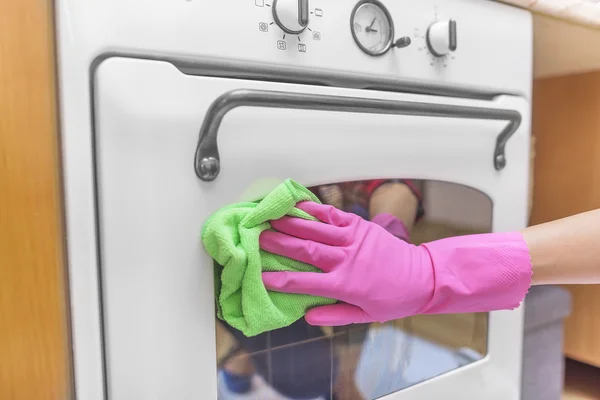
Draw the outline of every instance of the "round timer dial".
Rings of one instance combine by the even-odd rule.
[[[392,46],[394,35],[394,26],[390,14],[384,5],[379,0],[361,0],[354,8],[351,15],[351,31],[354,39],[361,50],[370,55],[375,56],[381,55],[387,52]]]

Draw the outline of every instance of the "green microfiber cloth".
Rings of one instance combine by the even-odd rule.
[[[319,202],[315,195],[303,186],[291,180],[286,180],[260,201],[238,203],[223,208],[212,215],[205,224],[202,231],[202,241],[207,251],[215,261],[215,291],[218,317],[247,336],[254,336],[264,332],[285,327],[302,318],[308,309],[319,305],[334,304],[335,300],[307,295],[282,293],[267,291],[260,276],[263,271],[285,271],[320,272],[316,267],[264,251],[259,248],[259,237],[262,231],[272,228],[268,221],[278,219],[286,215],[313,220],[317,219],[294,206],[301,201]]]

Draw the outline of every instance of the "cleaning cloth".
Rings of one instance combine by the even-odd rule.
[[[215,261],[215,288],[217,311],[217,316],[233,327],[249,337],[268,331],[288,326],[304,316],[309,309],[321,305],[334,304],[335,300],[310,295],[294,294],[267,291],[262,280],[262,272],[294,271],[299,272],[320,272],[320,270],[310,265],[285,257],[266,252],[259,247],[259,237],[262,232],[271,228],[269,221],[278,219],[286,215],[311,220],[317,220],[307,213],[297,208],[296,204],[301,201],[319,202],[316,196],[306,188],[292,180],[286,180],[260,201],[239,203],[227,206],[214,213],[206,222],[202,231],[202,241],[207,251]]]

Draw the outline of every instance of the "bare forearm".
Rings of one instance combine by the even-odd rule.
[[[533,285],[548,284],[593,284],[600,283],[600,209],[527,228],[523,232],[524,238],[529,247],[533,266]]]

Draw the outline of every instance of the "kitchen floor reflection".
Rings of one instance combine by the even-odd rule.
[[[462,367],[482,358],[487,354],[488,313],[416,316],[381,324],[376,323],[343,327],[314,327],[301,320],[287,327],[249,338],[217,319],[218,399],[223,400],[293,400],[369,400],[378,398]],[[324,202],[369,219],[381,212],[391,213],[403,221],[409,232],[398,238],[417,244],[443,238],[473,233],[489,232],[491,228],[492,205],[489,198],[477,191],[463,186],[433,181],[421,182],[404,180],[351,182],[310,188]]]

